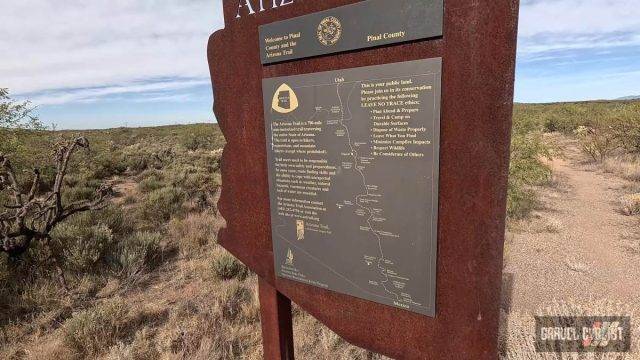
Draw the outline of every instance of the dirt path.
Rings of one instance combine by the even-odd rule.
[[[543,192],[542,198],[545,208],[535,213],[532,221],[521,229],[508,233],[505,260],[505,273],[513,275],[511,310],[532,311],[554,299],[582,301],[591,298],[606,298],[627,303],[640,304],[640,255],[625,247],[625,241],[637,239],[636,232],[640,224],[638,218],[622,215],[619,211],[618,200],[629,183],[609,174],[604,174],[588,164],[575,143],[562,138],[565,157],[554,159],[551,163],[558,187]]]

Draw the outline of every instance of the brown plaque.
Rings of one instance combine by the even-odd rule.
[[[226,27],[210,37],[208,55],[215,92],[215,113],[227,141],[222,162],[223,189],[219,207],[227,222],[219,237],[222,245],[252,269],[260,278],[265,354],[270,358],[291,359],[291,319],[287,316],[290,299],[353,344],[399,359],[497,359],[502,255],[512,107],[518,6],[517,0],[445,0],[442,37],[262,66],[258,26],[359,2],[355,0],[328,0],[320,1],[288,0],[266,1],[252,0],[223,0]],[[268,160],[263,99],[263,80],[268,79],[428,59],[442,58],[442,88],[439,161],[435,317],[367,300],[277,276],[273,248],[269,192]],[[277,104],[283,108],[292,107],[291,98],[283,93]]]
[[[430,316],[434,316],[437,233],[437,205],[441,59],[437,58],[285,77],[270,78],[263,81],[264,108],[270,189],[272,236],[277,276],[289,279]]]

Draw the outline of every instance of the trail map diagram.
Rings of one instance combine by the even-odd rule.
[[[263,80],[273,246],[276,273],[279,277],[430,316],[435,316],[438,176],[441,74],[442,59],[431,59]]]

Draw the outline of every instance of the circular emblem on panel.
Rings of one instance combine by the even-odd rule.
[[[320,23],[318,27],[317,36],[320,43],[326,46],[331,46],[336,44],[340,40],[342,33],[342,25],[339,19],[335,17],[331,16],[323,19]]]

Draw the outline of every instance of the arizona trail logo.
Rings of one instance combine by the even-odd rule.
[[[323,19],[320,23],[318,27],[317,36],[320,43],[326,46],[331,46],[336,44],[340,40],[342,33],[342,25],[339,19],[335,17],[331,16]]]
[[[272,102],[272,109],[276,112],[284,114],[290,113],[297,109],[299,105],[297,96],[293,90],[290,86],[286,84],[282,84],[275,92]]]

